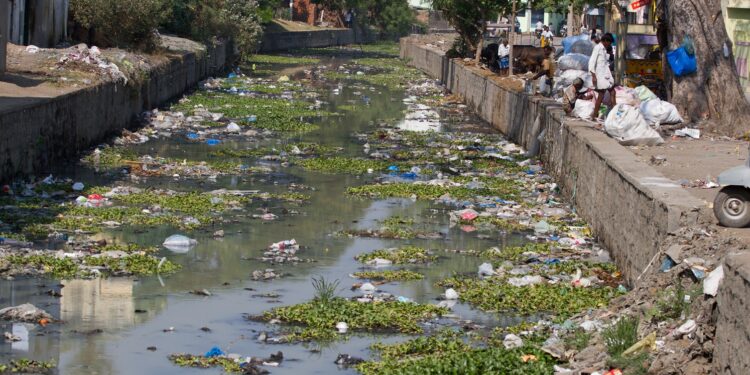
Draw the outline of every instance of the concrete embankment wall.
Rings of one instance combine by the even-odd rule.
[[[487,77],[493,73],[474,67],[466,66],[459,60],[448,60],[441,51],[422,46],[408,37],[401,40],[401,56],[409,60],[411,64],[443,82],[453,93],[463,97],[466,103],[493,126],[527,149],[538,149],[547,170],[559,183],[566,198],[573,203],[577,211],[591,226],[596,236],[610,251],[613,258],[630,283],[635,283],[647,267],[660,267],[659,248],[668,235],[681,227],[697,223],[700,215],[711,214],[702,209],[702,202],[646,164],[638,161],[634,154],[603,133],[592,129],[588,123],[566,117],[558,104],[552,100],[531,96],[505,88]],[[744,355],[750,346],[750,254],[734,254],[727,257],[724,267],[726,276],[718,294],[717,328],[713,363],[715,374],[750,374],[750,358]]]
[[[351,29],[327,29],[323,30],[300,32],[284,32],[266,33],[263,37],[260,48],[260,52],[270,52],[292,50],[298,49],[348,45],[353,44],[370,43],[375,41],[374,36],[370,34],[366,35],[362,32],[357,32]]]
[[[120,131],[133,125],[140,114],[179,96],[206,77],[224,69],[228,55],[226,46],[220,45],[201,52],[186,52],[180,57],[153,68],[142,82],[128,84],[107,82],[49,99],[41,99],[30,104],[22,105],[0,113],[0,122],[4,135],[0,140],[0,181],[8,181],[19,176],[46,173],[49,168],[62,160],[74,157],[84,150],[97,144]]]

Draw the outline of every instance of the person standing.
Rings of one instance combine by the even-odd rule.
[[[533,81],[545,75],[544,82],[546,86],[544,90],[541,90],[544,94],[551,90],[553,84],[553,80],[556,68],[556,65],[554,59],[554,53],[555,49],[550,46],[544,48],[544,53],[545,57],[542,63],[542,66],[539,72],[534,76],[530,79]]]
[[[508,45],[508,40],[503,39],[498,46],[498,53],[499,61],[500,75],[508,75],[510,49]]]
[[[344,17],[345,26],[348,28],[351,28],[352,26],[352,10],[350,9],[345,12]]]
[[[543,48],[548,47],[552,47],[553,45],[553,40],[554,36],[552,32],[549,30],[549,26],[544,25],[543,31],[544,30],[541,35],[541,47]]]
[[[592,80],[594,87],[598,95],[597,96],[594,111],[591,115],[591,120],[596,122],[604,97],[605,93],[609,92],[611,100],[611,105],[614,106],[616,102],[614,87],[614,78],[609,68],[609,55],[607,52],[607,48],[611,47],[613,40],[612,34],[608,33],[601,38],[601,42],[596,44],[593,50],[589,63],[589,71],[592,76]]]

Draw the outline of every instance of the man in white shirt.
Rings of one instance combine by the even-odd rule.
[[[549,46],[550,47],[554,46],[553,45],[553,39],[554,35],[553,34],[549,29],[549,27],[545,25],[544,30],[541,35],[541,47],[544,48]]]
[[[507,74],[509,67],[509,59],[510,49],[508,45],[508,40],[502,40],[498,47],[498,53],[499,61],[500,75],[509,75]]]
[[[539,33],[543,30],[543,26],[544,26],[542,21],[538,21],[536,24],[536,32]]]
[[[611,107],[616,104],[614,85],[614,78],[609,68],[609,56],[606,49],[611,46],[614,40],[612,34],[608,33],[601,38],[601,43],[595,44],[589,63],[589,71],[592,75],[592,81],[595,89],[598,94],[596,100],[594,111],[591,116],[591,121],[596,121],[605,93],[609,91],[611,100]]]

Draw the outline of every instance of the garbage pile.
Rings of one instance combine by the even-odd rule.
[[[84,44],[79,44],[68,49],[68,52],[58,60],[58,67],[61,68],[68,64],[77,63],[87,64],[95,67],[99,69],[101,73],[106,75],[111,80],[115,82],[122,81],[124,85],[128,83],[128,79],[118,66],[104,58],[101,51],[98,47],[94,46],[90,48]]]

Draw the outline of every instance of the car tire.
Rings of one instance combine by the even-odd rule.
[[[732,186],[724,188],[720,191],[714,201],[714,213],[721,225],[733,228],[743,228],[750,225],[750,191],[743,187]]]

